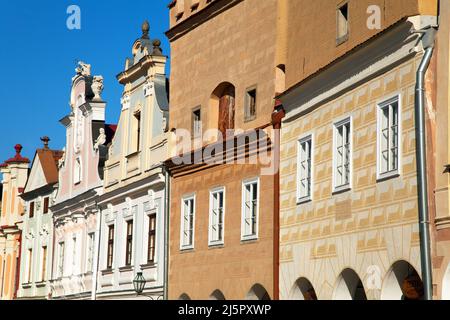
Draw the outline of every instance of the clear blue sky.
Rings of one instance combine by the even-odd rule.
[[[107,102],[106,122],[117,123],[120,111],[120,99],[123,88],[117,81],[115,76],[123,70],[126,56],[131,56],[132,43],[141,35],[141,24],[146,18],[150,23],[150,38],[160,38],[165,55],[170,56],[168,40],[163,33],[169,29],[168,0],[141,0],[119,1],[97,0],[27,0],[25,1],[0,1],[0,57],[2,74],[0,80],[0,163],[14,155],[13,145],[20,143],[25,147],[22,154],[32,160],[36,148],[42,147],[39,137],[47,135],[51,138],[50,147],[61,149],[65,143],[65,129],[58,121],[70,111],[69,98],[71,79],[75,75],[76,60],[82,60],[92,65],[92,74],[103,75],[105,88],[102,96]],[[69,30],[66,26],[68,5],[79,5],[81,12],[81,30]]]

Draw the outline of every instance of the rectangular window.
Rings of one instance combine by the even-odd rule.
[[[210,192],[210,201],[209,234],[209,244],[210,246],[223,244],[224,236],[224,226],[225,196],[225,192],[223,188],[222,189]]]
[[[378,110],[378,178],[382,179],[388,177],[398,174],[399,164],[399,98],[398,96],[379,105]]]
[[[192,114],[192,133],[194,138],[196,138],[201,137],[202,133],[202,127],[201,110],[202,109],[198,108],[194,110]]]
[[[59,252],[58,261],[58,277],[62,278],[64,274],[64,266],[65,248],[65,244],[64,242],[60,242],[59,245],[58,254]]]
[[[27,254],[27,283],[31,283],[32,279],[32,261],[33,249],[29,248]]]
[[[345,3],[337,9],[337,43],[338,45],[344,42],[348,39],[349,31],[349,14],[348,3]]]
[[[132,254],[133,234],[133,220],[131,220],[126,222],[126,245],[125,264],[126,266],[130,266],[132,262]]]
[[[29,210],[29,217],[32,218],[34,217],[35,206],[35,202],[34,201],[30,203]]]
[[[47,246],[43,246],[42,249],[42,258],[41,275],[41,281],[46,281],[47,279],[47,274],[46,276],[47,270]]]
[[[149,217],[149,224],[148,241],[147,263],[153,263],[155,259],[156,236],[156,214],[150,214]]]
[[[138,112],[134,114],[135,128],[134,147],[134,151],[136,152],[140,150],[140,146],[141,128],[141,114],[142,113]]]
[[[256,117],[257,92],[256,88],[252,88],[254,89],[251,89],[246,92],[245,103],[245,121],[249,121],[255,119]]]
[[[95,233],[89,233],[87,239],[88,243],[86,256],[87,262],[86,268],[86,272],[91,272],[93,271],[94,257],[95,236]]]
[[[298,141],[298,149],[297,172],[298,177],[297,180],[297,201],[300,202],[311,200],[312,190],[312,136],[308,136]]]
[[[259,184],[257,179],[252,181],[246,182],[243,183],[243,191],[242,200],[243,204],[242,221],[242,240],[252,240],[257,238],[258,232],[258,221],[259,199]]]
[[[114,225],[110,225],[109,227],[108,225],[108,238],[107,257],[107,269],[112,269],[113,264],[114,244],[114,237],[115,229]]]
[[[49,197],[46,197],[45,199],[44,197],[43,213],[43,214],[47,214],[49,210]]]
[[[192,249],[194,245],[194,226],[195,204],[195,200],[194,196],[189,198],[183,199],[182,203],[182,207],[181,236],[181,249]]]
[[[334,144],[333,161],[334,191],[337,192],[345,190],[350,188],[351,170],[351,122],[350,117],[346,119],[334,124]]]

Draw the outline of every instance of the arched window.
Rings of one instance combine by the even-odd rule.
[[[226,82],[219,85],[213,92],[211,96],[211,109],[217,109],[211,112],[212,118],[217,113],[217,128],[221,133],[224,138],[226,136],[227,130],[232,130],[227,132],[230,133],[234,130],[235,126],[235,87],[231,84]]]
[[[181,294],[178,300],[191,300],[191,298],[186,293],[182,293],[184,294]]]
[[[226,300],[224,295],[220,290],[216,290],[210,295],[209,299],[212,300]]]

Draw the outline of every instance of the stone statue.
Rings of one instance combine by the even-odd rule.
[[[58,168],[62,168],[64,166],[65,160],[65,147],[61,150],[63,151],[63,155],[58,161]]]
[[[99,135],[95,142],[94,146],[94,150],[96,151],[98,150],[100,145],[104,145],[106,141],[106,137],[105,130],[104,128],[100,128],[99,131],[100,134]]]
[[[95,96],[94,96],[93,100],[96,101],[102,101],[101,95],[103,91],[104,88],[103,81],[104,80],[102,76],[94,76],[93,78],[93,82],[91,86],[93,92]]]
[[[91,75],[91,65],[89,64],[87,64],[79,60],[77,68],[75,70],[78,75],[89,76]]]

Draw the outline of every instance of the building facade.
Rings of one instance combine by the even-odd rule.
[[[53,214],[54,228],[54,248],[51,287],[51,299],[90,299],[96,284],[93,271],[96,269],[99,233],[99,212],[97,204],[98,197],[103,191],[103,167],[108,154],[107,146],[111,140],[115,127],[105,124],[105,112],[106,104],[101,98],[103,87],[103,78],[99,76],[91,76],[91,66],[80,62],[72,82],[70,104],[70,113],[60,121],[66,127],[66,144],[64,150],[64,154],[59,163],[59,182],[55,202],[50,208]]]
[[[20,286],[18,292],[18,299],[47,299],[50,289],[50,283],[53,254],[53,219],[52,214],[49,209],[54,202],[57,188],[58,178],[58,163],[64,153],[62,151],[49,149],[48,144],[50,139],[46,137],[41,138],[44,144],[43,148],[36,150],[24,191],[21,195],[26,209],[23,221],[21,253],[20,276]]]
[[[274,164],[272,148],[272,116],[275,93],[283,90],[282,68],[277,68],[277,20],[279,7],[277,0],[189,1],[176,1],[170,3],[170,30],[166,33],[171,43],[171,96],[170,103],[171,155],[176,157],[167,162],[171,175],[170,214],[169,299],[277,299],[278,271],[277,213],[275,207],[278,195],[275,191],[276,183],[273,172],[265,173],[264,169]],[[259,160],[264,152],[269,161],[263,163]],[[216,161],[219,156],[226,156],[228,161]],[[179,154],[187,161],[176,159]]]
[[[0,172],[3,176],[2,183],[3,188],[2,205],[2,209],[0,219],[0,300],[10,300],[17,297],[17,291],[19,287],[19,274],[21,259],[22,230],[23,216],[25,212],[24,204],[20,196],[24,189],[27,180],[29,164],[29,160],[21,155],[22,146],[19,144],[14,147],[16,152],[15,156],[9,159],[0,165]]]
[[[418,189],[416,150],[415,99],[418,69],[425,64],[427,49],[434,45],[432,38],[437,21],[437,2],[431,1],[387,1],[383,7],[380,1],[317,1],[313,3],[293,0],[287,2],[287,38],[298,37],[306,44],[311,36],[302,26],[306,25],[323,30],[314,40],[314,45],[301,46],[294,42],[286,43],[286,82],[288,89],[280,97],[286,112],[281,131],[280,202],[280,298],[285,299],[360,299],[424,299],[424,287],[421,278]],[[369,28],[367,10],[371,4],[382,8],[379,28]],[[433,88],[428,80],[435,76],[432,65],[427,73],[427,94],[433,94]],[[431,99],[426,99],[427,111],[435,108]],[[427,130],[433,127],[427,117]]]
[[[124,87],[120,117],[116,133],[110,148],[109,158],[105,165],[104,193],[98,201],[102,211],[97,299],[136,299],[136,293],[133,286],[133,280],[140,271],[147,282],[142,298],[149,296],[155,299],[162,299],[165,282],[164,272],[165,198],[165,177],[162,164],[168,158],[168,125],[169,109],[165,70],[167,57],[162,54],[159,40],[155,39],[151,41],[149,37],[149,25],[146,21],[142,27],[142,36],[132,45],[132,58],[127,58],[125,70],[118,75],[118,80]]]

